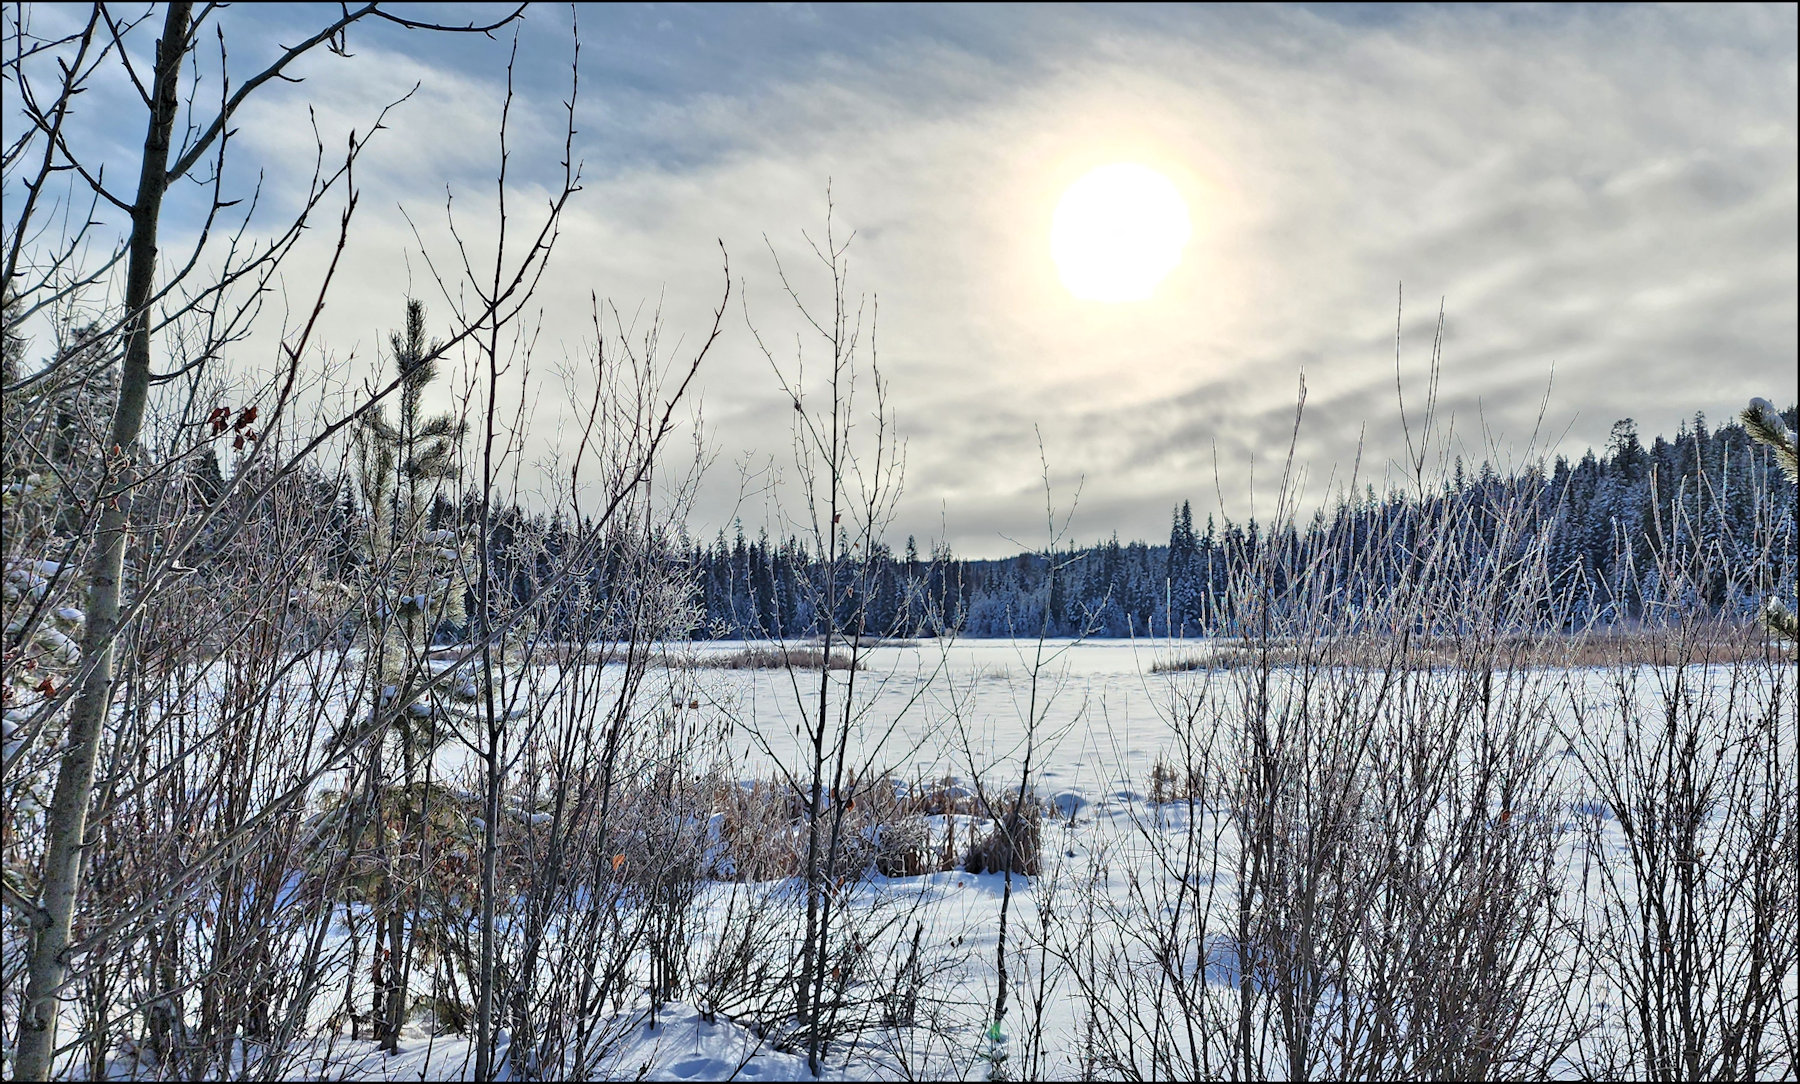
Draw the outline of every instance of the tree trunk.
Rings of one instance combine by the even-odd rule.
[[[90,796],[101,735],[113,694],[115,648],[130,506],[130,493],[123,492],[103,509],[98,542],[88,561],[89,597],[82,658],[92,666],[71,710],[64,753],[47,822],[48,850],[45,861],[41,909],[36,918],[26,998],[20,1014],[16,1080],[47,1080],[55,1047],[59,997],[68,975],[67,951],[79,889],[81,860]],[[154,103],[146,134],[137,197],[133,207],[126,294],[125,354],[108,452],[117,457],[103,474],[103,483],[122,488],[133,472],[128,463],[140,433],[150,381],[150,304],[155,285],[158,221],[168,178],[170,136],[178,105],[178,80],[189,33],[192,3],[176,2],[168,5],[163,33],[157,45]]]
[[[397,1053],[399,1034],[405,1020],[409,998],[406,988],[404,967],[406,918],[402,912],[401,887],[390,877],[386,886],[388,907],[385,923],[387,945],[384,957],[386,965],[383,972],[384,995],[378,1024],[380,1031],[378,1037],[381,1050],[390,1054]]]

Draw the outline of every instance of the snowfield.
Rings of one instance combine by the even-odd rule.
[[[1274,993],[1266,962],[1242,963],[1235,927],[1244,846],[1227,795],[1183,789],[1183,766],[1210,737],[1215,768],[1230,762],[1218,728],[1257,686],[1252,674],[1152,671],[1152,664],[1205,648],[1204,642],[926,641],[868,650],[868,670],[827,672],[833,712],[850,705],[850,762],[855,774],[933,790],[956,807],[923,818],[928,850],[960,847],[989,824],[975,800],[1009,801],[1030,755],[1030,792],[1043,809],[1038,875],[942,870],[904,878],[872,873],[832,894],[853,929],[869,1006],[860,1029],[825,1046],[827,1079],[987,1079],[996,1073],[1065,1079],[1110,1075],[1230,1075],[1214,1039],[1192,1035],[1232,1023],[1244,992]],[[1538,796],[1489,810],[1487,829],[1542,826],[1538,893],[1589,935],[1534,948],[1542,979],[1528,991],[1559,1047],[1547,1075],[1584,1078],[1618,1043],[1619,978],[1594,961],[1599,937],[1634,895],[1628,883],[1609,912],[1592,890],[1600,879],[1634,877],[1618,814],[1585,780],[1584,754],[1628,752],[1625,705],[1638,728],[1684,703],[1743,718],[1786,714],[1784,757],[1793,755],[1793,672],[1784,664],[1684,668],[1528,668],[1496,676],[1480,695],[1533,721],[1541,746]],[[689,981],[656,1012],[642,993],[590,1023],[589,1058],[579,1066],[538,1066],[539,1073],[677,1080],[810,1080],[803,1042],[778,1022],[793,990],[757,989],[753,967],[730,969],[734,954],[769,950],[798,935],[804,897],[798,881],[712,881],[697,886],[682,931]],[[746,790],[807,771],[800,723],[819,703],[819,673],[701,667],[651,668],[636,700],[717,735],[707,747]],[[473,1072],[473,1037],[422,1018],[408,1024],[396,1054],[346,1035],[341,994],[317,1000],[289,1070],[316,1079],[466,1079]],[[1351,1023],[1376,986],[1372,960],[1346,958],[1319,970],[1313,1027],[1326,1034]],[[1344,705],[1376,691],[1367,672],[1273,672],[1262,696]],[[1457,706],[1405,700],[1468,680],[1461,672],[1417,676],[1389,701],[1354,706],[1374,721]],[[993,1028],[1000,919],[1009,880],[1008,1015]],[[437,753],[437,772],[475,793],[473,749],[452,741]],[[324,958],[343,961],[352,932],[343,917],[368,920],[365,904],[354,904],[330,928]],[[549,710],[560,669],[549,665],[517,679],[535,685],[535,703]],[[129,1042],[109,1064],[114,1078],[154,1073]],[[669,649],[686,660],[743,651],[742,643],[698,643]],[[1277,1043],[1257,1063],[1272,1075],[1290,1075]],[[1452,830],[1454,794],[1444,793],[1433,824]],[[1538,934],[1522,927],[1500,938],[1513,951]],[[371,997],[366,974],[355,974],[350,1001]],[[1373,820],[1354,829],[1373,840],[1383,831]],[[1795,968],[1779,979],[1795,1002]],[[734,873],[730,858],[719,855],[714,873]],[[648,962],[633,960],[643,990]]]
[[[1633,899],[1634,868],[1617,813],[1582,769],[1595,752],[1630,753],[1629,734],[1689,704],[1732,718],[1776,718],[1781,749],[1720,749],[1720,756],[1794,755],[1794,669],[1782,663],[1673,668],[1517,669],[1471,685],[1467,674],[1445,670],[1398,681],[1351,671],[1273,671],[1265,685],[1243,671],[1152,672],[1152,665],[1207,647],[1203,642],[930,641],[868,650],[866,671],[828,671],[827,704],[850,710],[849,762],[857,777],[933,790],[948,806],[923,818],[927,853],[959,849],[990,825],[978,801],[1010,802],[1029,756],[1029,792],[1042,810],[1040,866],[1035,876],[947,869],[910,877],[872,874],[833,890],[855,946],[859,978],[847,988],[862,1025],[826,1045],[824,1077],[835,1079],[1230,1075],[1241,1068],[1220,1043],[1239,1023],[1240,998],[1254,992],[1267,1013],[1276,984],[1261,953],[1245,962],[1238,931],[1244,846],[1229,795],[1183,782],[1197,755],[1218,772],[1239,755],[1220,728],[1253,696],[1331,706],[1356,729],[1441,725],[1444,749],[1473,748],[1452,729],[1482,710],[1531,721],[1537,773],[1485,812],[1485,839],[1539,840],[1546,849],[1519,862],[1540,878],[1500,905],[1469,888],[1441,838],[1469,830],[1461,783],[1383,822],[1380,777],[1399,768],[1368,752],[1344,855],[1359,855],[1415,822],[1429,854],[1419,875],[1446,878],[1417,896],[1446,909],[1418,921],[1443,926],[1444,959],[1461,958],[1458,938],[1481,937],[1534,963],[1536,976],[1517,990],[1556,1047],[1546,1075],[1589,1077],[1619,1044],[1620,978],[1596,961],[1605,929]],[[809,1080],[804,1042],[779,1019],[794,993],[758,985],[757,959],[798,938],[804,898],[798,880],[736,881],[717,876],[696,887],[680,934],[687,969],[673,998],[652,1012],[647,959],[633,958],[635,996],[589,1021],[585,1062],[536,1067],[539,1074],[675,1080]],[[650,668],[636,701],[717,737],[701,747],[744,788],[806,775],[802,720],[818,706],[820,672],[692,667]],[[322,947],[340,992],[316,999],[286,1071],[323,1080],[469,1079],[473,1071],[473,1036],[424,1016],[407,1024],[396,1055],[348,1035],[341,1006],[371,997],[368,974],[343,975],[356,925],[368,923],[367,905],[341,906]],[[1370,947],[1395,937],[1378,917],[1391,893],[1354,902],[1370,911],[1336,959],[1314,967],[1313,1031],[1322,1036],[1352,1028],[1408,956]],[[477,793],[474,750],[453,740],[435,754],[439,777]],[[993,1027],[1001,914],[1009,883],[1007,1014]],[[114,1079],[155,1075],[154,1062],[127,1041],[108,1065]],[[535,689],[532,710],[553,714],[558,666],[514,677]],[[1506,925],[1520,914],[1546,917],[1545,906],[1583,938]],[[1293,1075],[1280,1044],[1263,1038],[1256,1073]],[[671,646],[681,659],[743,651],[744,643]],[[1626,885],[1609,910],[1593,891],[1608,876]],[[1791,957],[1780,978],[1790,1010],[1800,993]],[[1709,831],[1728,849],[1742,826],[1720,820]],[[718,844],[720,813],[698,830]],[[321,779],[318,794],[346,785],[341,775]],[[733,873],[732,858],[717,854],[713,873]],[[1305,1067],[1314,1076],[1340,1067],[1329,1060]],[[414,995],[434,994],[421,976]]]

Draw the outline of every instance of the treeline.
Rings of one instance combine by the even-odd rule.
[[[1541,591],[1545,620],[1575,626],[1657,621],[1664,609],[1693,606],[1751,615],[1770,594],[1793,597],[1796,571],[1795,488],[1737,422],[1711,429],[1699,414],[1672,438],[1657,436],[1646,448],[1630,418],[1616,423],[1606,449],[1505,477],[1485,462],[1471,472],[1460,460],[1435,492],[1377,494],[1372,487],[1301,524],[1269,530],[1253,520],[1194,523],[1188,502],[1174,511],[1168,544],[1119,541],[993,560],[959,560],[941,543],[924,556],[910,537],[901,555],[881,547],[848,563],[870,562],[875,594],[857,607],[867,635],[914,636],[953,630],[972,638],[1023,635],[1218,635],[1239,632],[1244,619],[1227,588],[1235,575],[1259,566],[1272,604],[1288,601],[1351,620],[1421,566],[1420,539],[1442,539],[1441,524],[1457,523],[1462,568],[1486,562]],[[740,527],[733,536],[683,547],[696,600],[695,637],[806,636],[818,626],[807,600],[819,598],[823,564],[796,539],[749,538]],[[1683,596],[1671,599],[1662,585],[1679,568]]]
[[[922,552],[912,537],[899,552],[880,544],[837,560],[838,591],[825,590],[830,565],[800,539],[721,532],[705,543],[680,535],[655,538],[647,557],[642,539],[623,539],[574,554],[577,531],[563,518],[509,506],[494,508],[484,531],[477,502],[435,498],[425,526],[487,540],[493,571],[491,602],[505,608],[532,603],[578,556],[581,581],[540,612],[537,628],[555,637],[638,598],[612,596],[623,571],[649,559],[681,574],[689,592],[664,615],[669,636],[700,638],[808,637],[820,630],[819,600],[837,599],[837,628],[879,637],[1053,635],[1231,635],[1245,622],[1229,584],[1255,567],[1269,601],[1354,621],[1426,560],[1419,540],[1455,537],[1461,568],[1488,562],[1541,592],[1545,621],[1575,627],[1657,621],[1664,611],[1696,606],[1722,613],[1753,615],[1770,595],[1794,597],[1796,566],[1796,489],[1737,422],[1710,429],[1699,414],[1672,438],[1657,436],[1646,447],[1629,418],[1614,425],[1608,448],[1505,477],[1486,462],[1471,470],[1457,461],[1449,478],[1428,493],[1373,491],[1272,531],[1253,519],[1194,522],[1188,502],[1174,510],[1167,544],[1120,540],[999,559],[959,559],[941,542]],[[287,483],[307,494],[296,503],[324,521],[307,533],[330,542],[315,559],[318,601],[357,579],[368,550],[359,537],[369,526],[350,481],[302,472]],[[439,638],[460,640],[481,634],[478,615],[440,627]],[[222,482],[208,457],[195,480],[203,500]],[[234,550],[258,545],[253,529],[233,535]],[[1662,584],[1678,568],[1682,595],[1669,597]],[[485,614],[470,583],[464,614]],[[1443,524],[1463,525],[1447,537]]]

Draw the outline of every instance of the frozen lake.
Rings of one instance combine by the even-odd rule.
[[[972,768],[1016,774],[1025,752],[1028,716],[1036,719],[1034,770],[1040,792],[1110,790],[1147,777],[1154,751],[1170,738],[1165,705],[1177,676],[1150,672],[1155,662],[1203,649],[1210,641],[1093,640],[1076,642],[1021,640],[923,641],[913,645],[875,647],[863,653],[866,670],[831,670],[828,709],[836,725],[845,700],[853,707],[849,749],[855,762],[908,780],[968,775]],[[821,673],[700,668],[651,671],[651,683],[671,683],[731,723],[733,756],[748,775],[761,775],[779,762],[801,764],[803,723],[817,718]],[[703,642],[676,649],[700,659],[743,651],[742,642]]]
[[[1343,888],[1388,901],[1388,939],[1414,938],[1402,960],[1366,931],[1334,944],[1359,999],[1324,998],[1311,1024],[1324,1050],[1346,1019],[1429,960],[1460,990],[1480,987],[1454,939],[1513,928],[1531,965],[1501,976],[1539,1013],[1567,1013],[1543,1026],[1554,1051],[1533,1075],[1582,1077],[1605,1065],[1621,1028],[1619,979],[1587,962],[1631,913],[1639,889],[1615,808],[1595,796],[1590,768],[1639,756],[1671,717],[1693,721],[1702,761],[1730,767],[1768,754],[1767,734],[1790,766],[1795,740],[1792,667],[1771,661],[1721,665],[1495,669],[1276,669],[1263,685],[1254,669],[1158,673],[1154,667],[1217,647],[1208,640],[925,641],[868,648],[862,670],[733,669],[707,664],[764,644],[722,641],[666,645],[673,666],[651,665],[629,711],[649,759],[741,781],[809,780],[811,755],[802,733],[819,710],[822,679],[831,727],[845,727],[849,764],[859,778],[983,785],[999,801],[1012,793],[1029,750],[1033,791],[1048,802],[1038,875],[1013,877],[1007,941],[1011,959],[1007,1050],[1020,1070],[1052,1078],[1192,1074],[1194,1061],[1230,1049],[1241,978],[1235,930],[1247,871],[1235,795],[1245,781],[1245,721],[1257,704],[1293,738],[1316,726],[1326,737],[1283,767],[1281,828],[1290,858],[1325,837],[1332,861],[1315,875],[1331,886],[1342,862],[1358,878]],[[884,1080],[902,1071],[967,1080],[987,1077],[1004,877],[956,868],[911,877],[868,875],[840,886],[845,940],[865,938],[877,988],[914,952],[932,976],[918,991],[934,1008],[930,1026],[876,1029],[835,1055],[828,1076]],[[608,1071],[657,1079],[803,1078],[804,1062],[761,1032],[757,1009],[709,1018],[705,993],[687,988],[651,1028],[629,1009]],[[797,935],[796,882],[709,880],[699,887],[687,919],[692,967],[731,956],[744,914],[764,914],[766,946]],[[530,708],[546,728],[599,729],[625,669],[620,665],[534,667]],[[467,1036],[416,1033],[393,1059],[370,1059],[355,1041],[321,1053],[331,1075],[390,1078],[467,1073]],[[1749,869],[1744,833],[1768,808],[1751,793],[1701,823],[1703,848]],[[1151,801],[1153,765],[1183,762],[1183,742],[1210,759],[1204,794]],[[475,787],[470,747],[452,741],[436,757],[444,776]],[[988,830],[978,816],[929,815],[930,840]],[[1326,830],[1316,821],[1332,802],[1355,808],[1346,824]],[[1172,1061],[1129,1069],[1132,1051],[1150,1044]],[[1718,919],[1727,946],[1744,944],[1741,916]],[[1282,1076],[1285,1054],[1263,1047],[1258,1072]],[[1419,869],[1401,874],[1382,853],[1419,856]],[[1327,904],[1323,913],[1362,920],[1363,905]],[[1259,1035],[1278,1031],[1266,998],[1259,1001]],[[1160,1030],[1193,1023],[1201,1046]],[[1258,914],[1288,897],[1264,884]],[[1513,779],[1491,787],[1483,773],[1496,765]],[[1641,800],[1666,804],[1671,796],[1647,789]],[[1483,767],[1497,741],[1509,750]]]

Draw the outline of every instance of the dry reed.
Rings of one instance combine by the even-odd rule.
[[[1506,667],[1571,668],[1721,664],[1776,659],[1780,650],[1763,629],[1753,624],[1722,624],[1700,637],[1680,626],[1600,631],[1570,634],[1552,633],[1460,637],[1358,636],[1310,641],[1226,642],[1152,663],[1151,672],[1172,673],[1268,666],[1279,668],[1327,666],[1380,669],[1391,667],[1418,669]]]

